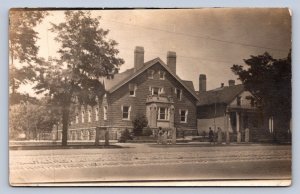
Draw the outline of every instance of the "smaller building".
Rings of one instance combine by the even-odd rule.
[[[252,133],[262,127],[263,122],[260,118],[259,112],[258,112],[251,93],[245,90],[244,86],[242,84],[236,85],[234,80],[229,80],[227,87],[222,82],[221,87],[206,92],[206,76],[202,74],[199,77],[199,93],[198,91],[199,100],[197,104],[197,127],[199,135],[203,134],[208,133],[210,128],[216,133],[218,128],[220,128],[224,134],[228,131],[230,135],[231,141],[241,141],[245,141],[246,129],[250,129],[250,138]],[[238,135],[240,135],[240,139],[238,140]]]

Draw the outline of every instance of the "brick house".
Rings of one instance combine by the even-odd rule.
[[[196,131],[197,126],[196,107],[198,101],[198,97],[194,89],[193,82],[180,79],[176,73],[176,53],[169,51],[167,54],[167,63],[164,63],[159,57],[144,63],[144,47],[136,47],[134,53],[134,67],[121,73],[115,74],[114,79],[104,79],[103,81],[106,93],[97,99],[97,104],[93,107],[86,105],[81,105],[77,104],[75,110],[75,116],[69,127],[69,140],[91,140],[95,138],[95,128],[99,126],[109,128],[110,139],[118,139],[122,130],[127,129],[132,130],[132,122],[138,115],[145,115],[148,121],[148,126],[153,129],[160,127],[165,128],[173,128],[191,130]],[[58,129],[57,134],[58,139],[61,139],[61,131]]]

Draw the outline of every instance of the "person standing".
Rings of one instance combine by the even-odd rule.
[[[211,128],[210,126],[209,129],[209,138],[210,144],[214,143],[214,133]]]
[[[162,138],[163,132],[161,127],[159,127],[157,135],[157,144],[158,144],[162,143]]]

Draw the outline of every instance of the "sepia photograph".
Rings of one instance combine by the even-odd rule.
[[[292,107],[291,22],[292,14],[289,8],[231,8],[157,9],[57,9],[12,8],[9,12],[9,160],[9,182],[11,186],[290,186],[292,181]]]

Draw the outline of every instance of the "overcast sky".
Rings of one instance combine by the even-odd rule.
[[[92,11],[93,15],[102,17],[101,22],[101,26],[105,29],[109,29],[108,38],[116,40],[119,44],[117,48],[120,50],[119,56],[125,60],[125,64],[121,68],[121,72],[133,66],[133,56],[135,46],[143,46],[145,50],[145,62],[159,56],[165,62],[167,51],[175,51],[177,54],[177,73],[183,80],[192,80],[197,91],[199,74],[207,74],[207,90],[218,88],[223,81],[228,86],[228,79],[238,79],[229,68],[234,64],[239,64],[243,65],[243,59],[247,59],[251,55],[257,55],[267,51],[276,58],[286,57],[291,46],[291,19],[288,9],[237,9],[205,8],[207,9],[153,10],[96,10]],[[51,15],[44,20],[44,21],[38,28],[40,39],[38,42],[40,49],[39,56],[46,58],[49,56],[58,57],[56,52],[59,45],[52,39],[56,36],[46,29],[51,28],[50,22],[56,23],[63,22],[64,16],[62,11],[50,11]]]

